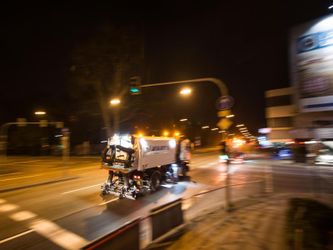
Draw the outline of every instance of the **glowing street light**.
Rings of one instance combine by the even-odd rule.
[[[217,131],[219,129],[217,128],[212,128],[211,131]]]
[[[189,121],[188,120],[187,118],[183,118],[183,119],[178,120],[181,122]]]
[[[328,9],[331,10],[333,9],[333,4],[329,6]]]
[[[227,115],[226,118],[232,118],[236,116],[233,114],[229,114],[231,115]]]
[[[119,98],[114,98],[110,100],[111,107],[112,106],[116,106],[120,104],[121,102]]]
[[[164,131],[163,134],[163,136],[167,137],[168,135],[169,137],[169,132],[168,131]]]
[[[184,87],[184,89],[183,87],[179,93],[184,96],[187,96],[191,94],[192,93],[192,89],[188,87]]]
[[[176,137],[180,136],[180,132],[176,131],[174,133],[175,138]]]
[[[33,113],[37,116],[41,116],[46,115],[46,112],[44,111],[37,111]]]
[[[205,125],[207,126],[203,126],[200,128],[205,129],[209,129],[209,126]]]
[[[241,128],[239,127],[244,127],[246,125],[242,124],[237,124],[236,127]]]

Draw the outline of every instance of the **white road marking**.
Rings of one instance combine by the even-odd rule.
[[[85,239],[73,233],[62,228],[56,224],[50,221],[43,219],[39,219],[34,221],[31,223],[31,228],[51,241],[65,249],[71,249],[75,250],[81,248],[88,243]]]
[[[93,185],[85,187],[84,187],[77,189],[64,192],[61,194],[66,194],[73,193],[79,191],[88,189],[94,187],[103,185],[100,183],[98,184]]]
[[[71,232],[48,220],[39,218],[41,219],[35,219],[28,224],[30,229],[30,230],[24,232],[5,239],[0,241],[0,245],[6,242],[22,236],[26,234],[30,233],[34,231],[63,248],[65,249],[72,250],[80,249],[88,243],[88,241],[76,234]],[[36,217],[37,215],[29,211],[19,211],[8,216],[15,220],[20,221],[30,219]],[[4,200],[2,200],[4,204],[0,206],[0,212],[8,212],[19,208],[19,206],[13,204],[9,204]]]
[[[14,172],[14,173],[0,174],[1,178],[3,176],[7,176],[20,174],[23,172]]]
[[[113,202],[117,200],[119,200],[119,198],[117,197],[115,198],[114,198],[105,202],[100,203],[99,206],[107,204]]]
[[[0,208],[0,212],[8,212],[14,210],[18,208],[18,206],[13,204],[3,204],[5,205],[1,205]]]
[[[28,230],[26,231],[21,233],[7,238],[0,241],[0,244],[2,244],[11,240],[18,238],[22,236],[30,233],[34,231],[35,230]]]
[[[1,182],[12,180],[23,179],[34,177],[44,175],[42,174],[35,174],[37,175],[32,175],[19,177],[11,178],[4,179],[0,179],[0,183]]]
[[[14,220],[17,221],[21,221],[31,219],[37,216],[37,215],[29,211],[21,211],[10,215],[9,217]]]
[[[43,161],[41,160],[30,160],[32,161],[27,161],[15,162],[1,163],[0,165],[7,165],[20,164],[24,164],[38,162]]]
[[[84,169],[85,169],[100,170],[100,168],[101,170],[100,165],[93,165],[95,166],[82,167],[71,169],[71,171],[80,171]]]

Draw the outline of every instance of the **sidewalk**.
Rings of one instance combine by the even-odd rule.
[[[288,199],[295,197],[311,198],[326,203],[332,204],[332,197],[327,197],[315,198],[311,195],[287,194],[280,194],[264,198],[247,199],[240,201],[236,204],[236,208],[233,212],[227,213],[221,208],[207,214],[203,214],[199,217],[190,221],[186,232],[165,249],[172,250],[213,249],[247,249],[251,250],[258,249],[289,249],[286,240],[286,212],[288,208]]]

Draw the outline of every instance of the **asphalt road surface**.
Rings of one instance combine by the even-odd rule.
[[[100,169],[100,160],[94,157],[74,158],[65,163],[56,158],[11,158],[0,164],[0,249],[77,249],[83,246],[88,242],[106,234],[133,219],[148,215],[150,210],[167,202],[180,198],[187,198],[199,193],[203,193],[225,185],[226,165],[218,162],[218,152],[206,152],[208,153],[195,154],[191,163],[190,179],[184,180],[174,185],[166,184],[158,191],[135,200],[119,199],[111,195],[103,198],[100,195],[100,187],[107,177],[107,171]],[[231,184],[242,184],[264,180],[266,192],[301,192],[332,193],[333,172],[331,167],[297,166],[280,162],[261,160],[256,160],[230,166]],[[251,188],[239,188],[235,194],[239,195],[251,193]],[[192,205],[186,203],[186,210]],[[211,196],[212,202],[218,197]]]

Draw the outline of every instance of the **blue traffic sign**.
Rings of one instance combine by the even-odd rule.
[[[230,96],[222,96],[217,100],[216,105],[218,110],[226,110],[231,108],[234,104],[234,98]]]

